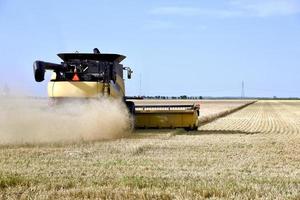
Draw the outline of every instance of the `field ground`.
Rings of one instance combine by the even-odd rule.
[[[69,144],[15,145],[0,145],[0,199],[75,199],[89,198],[112,199],[258,199],[300,199],[300,101],[259,101],[230,115],[200,127],[198,131],[188,133],[180,130],[170,131],[138,131],[127,138],[115,140],[93,142],[89,143],[85,142]]]

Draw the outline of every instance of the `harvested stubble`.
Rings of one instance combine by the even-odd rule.
[[[207,198],[216,199],[300,199],[300,173],[299,169],[300,157],[300,134],[299,130],[300,114],[300,103],[275,101],[271,102],[264,102],[260,101],[239,111],[201,127],[199,132],[193,132],[187,133],[179,131],[166,131],[158,132],[146,131],[136,134],[126,139],[88,143],[8,146],[1,146],[0,151],[0,198],[22,199],[76,199],[89,198],[112,199],[203,199]]]

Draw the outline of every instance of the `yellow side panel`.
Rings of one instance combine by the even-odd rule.
[[[125,93],[125,87],[123,78],[121,76],[117,75],[116,84],[119,85],[118,91],[119,89],[120,91],[123,95],[124,97]]]
[[[114,98],[123,98],[125,95],[125,90],[124,81],[118,74],[117,77],[115,84],[112,80],[110,83],[110,96]]]
[[[113,86],[111,83],[110,88],[110,96],[114,98],[120,98],[124,96],[124,92],[123,94],[122,91],[119,90],[114,87]]]
[[[101,93],[103,86],[103,84],[98,82],[80,82],[56,81],[52,81],[48,83],[48,96],[51,97],[79,97],[77,98],[84,97],[82,98],[87,97],[85,98],[92,97],[98,97]]]

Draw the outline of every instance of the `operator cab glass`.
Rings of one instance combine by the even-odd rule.
[[[123,80],[123,70],[126,70],[129,80],[133,71],[128,67],[123,67],[121,63],[126,57],[122,55],[116,54],[101,54],[99,50],[96,48],[92,51],[95,53],[61,53],[57,55],[64,61],[59,64],[47,62],[42,61],[38,60],[33,63],[33,70],[35,79],[38,83],[44,81],[45,73],[48,69],[54,71],[51,81],[81,81],[100,82],[107,83],[114,82],[114,83],[118,80]]]
[[[73,79],[75,75],[79,77],[79,81],[95,81],[99,82],[104,81],[116,81],[117,75],[123,78],[123,66],[119,63],[126,57],[121,55],[115,54],[91,54],[69,53],[64,54],[57,54],[64,62],[61,63],[64,69],[65,70],[53,71],[56,73],[56,77],[51,81],[74,81]]]

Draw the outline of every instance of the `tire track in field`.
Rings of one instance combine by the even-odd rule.
[[[288,136],[293,135],[299,135],[300,131],[300,103],[288,104],[284,102],[278,101],[259,101],[254,104],[250,105],[247,107],[232,114],[200,127],[199,130],[203,132],[207,131],[212,132],[222,132],[247,133],[251,134],[255,133],[272,134],[284,134]]]

